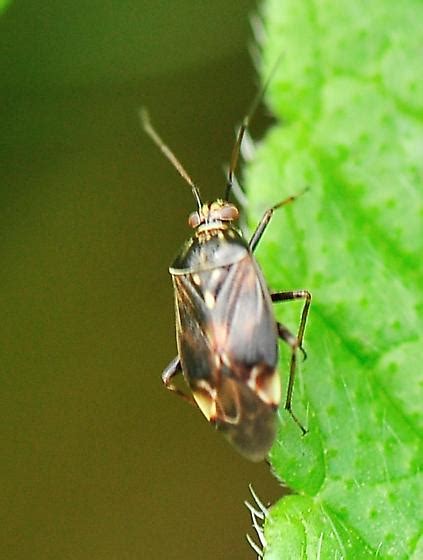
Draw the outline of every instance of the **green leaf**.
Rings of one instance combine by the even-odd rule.
[[[5,10],[10,3],[11,0],[0,0],[0,14]]]
[[[246,172],[250,225],[256,224],[266,208],[309,185],[311,189],[291,205],[276,213],[256,252],[272,290],[308,289],[314,294],[304,343],[309,358],[300,364],[294,391],[293,410],[310,431],[305,438],[282,406],[280,430],[270,456],[275,475],[299,495],[285,498],[272,507],[265,523],[265,559],[423,559],[423,445],[423,263],[423,82],[421,78],[423,4],[418,0],[394,3],[378,0],[370,3],[327,0],[319,3],[270,0],[265,7],[264,77],[282,52],[283,56],[268,92],[269,104],[282,123],[271,130]],[[277,318],[295,331],[302,305],[284,303],[275,307]],[[290,351],[282,349],[280,369],[286,387]]]

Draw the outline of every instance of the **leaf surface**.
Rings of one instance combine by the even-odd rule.
[[[281,406],[281,426],[270,456],[275,475],[298,494],[281,500],[271,510],[265,525],[265,559],[423,558],[423,449],[422,442],[423,420],[423,196],[423,82],[421,78],[423,4],[414,0],[403,3],[327,1],[317,3],[269,0],[265,6],[264,77],[279,56],[284,55],[268,90],[268,101],[280,124],[272,128],[246,172],[250,225],[256,224],[266,208],[309,185],[311,189],[294,203],[276,213],[256,252],[272,290],[308,289],[314,294],[304,342],[309,358],[300,365],[294,392],[294,412],[310,430],[305,438]],[[281,303],[276,306],[276,317],[295,331],[302,304]],[[280,370],[286,388],[289,352],[282,348]]]

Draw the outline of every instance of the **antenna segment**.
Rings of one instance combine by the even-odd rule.
[[[198,187],[194,183],[182,165],[174,154],[157,133],[152,124],[147,110],[143,107],[139,113],[142,125],[145,131],[175,168],[184,180],[190,185],[199,210],[202,208],[202,203]]]

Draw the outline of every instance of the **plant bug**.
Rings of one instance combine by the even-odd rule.
[[[198,208],[189,217],[188,223],[194,230],[193,236],[185,243],[169,269],[173,282],[175,296],[177,355],[163,371],[162,379],[166,387],[199,407],[209,422],[215,425],[241,454],[252,461],[264,460],[272,445],[277,431],[277,411],[281,397],[280,377],[277,370],[278,356],[278,337],[291,347],[290,371],[285,407],[305,435],[306,432],[292,411],[291,406],[298,348],[305,354],[302,345],[306,322],[312,295],[306,290],[270,293],[254,255],[255,250],[275,210],[293,201],[302,193],[286,198],[266,211],[248,242],[233,224],[240,212],[229,200],[242,140],[252,115],[264,93],[267,83],[255,100],[238,133],[232,153],[224,198],[210,203],[202,203],[199,190],[181,164],[153,127],[145,109],[141,110],[141,119],[145,131],[190,186]],[[298,332],[296,336],[274,318],[272,303],[303,299],[304,301]],[[176,387],[173,382],[175,376],[182,372],[191,394],[187,394]]]

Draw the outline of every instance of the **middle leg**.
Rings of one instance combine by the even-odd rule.
[[[180,397],[191,404],[195,406],[195,402],[191,395],[189,395],[184,392],[177,387],[176,386],[173,381],[176,376],[182,372],[182,367],[180,361],[179,356],[176,356],[167,366],[162,373],[162,381],[166,388],[172,391]]]
[[[297,362],[297,349],[301,350],[305,358],[306,354],[302,346],[306,322],[311,302],[311,293],[305,290],[299,290],[301,291],[279,292],[270,295],[273,302],[288,301],[299,299],[305,299],[298,331],[297,336],[292,333],[281,323],[277,323],[279,337],[287,343],[291,348],[291,357],[289,377],[285,407],[305,435],[306,431],[292,411],[292,396],[294,384]]]

